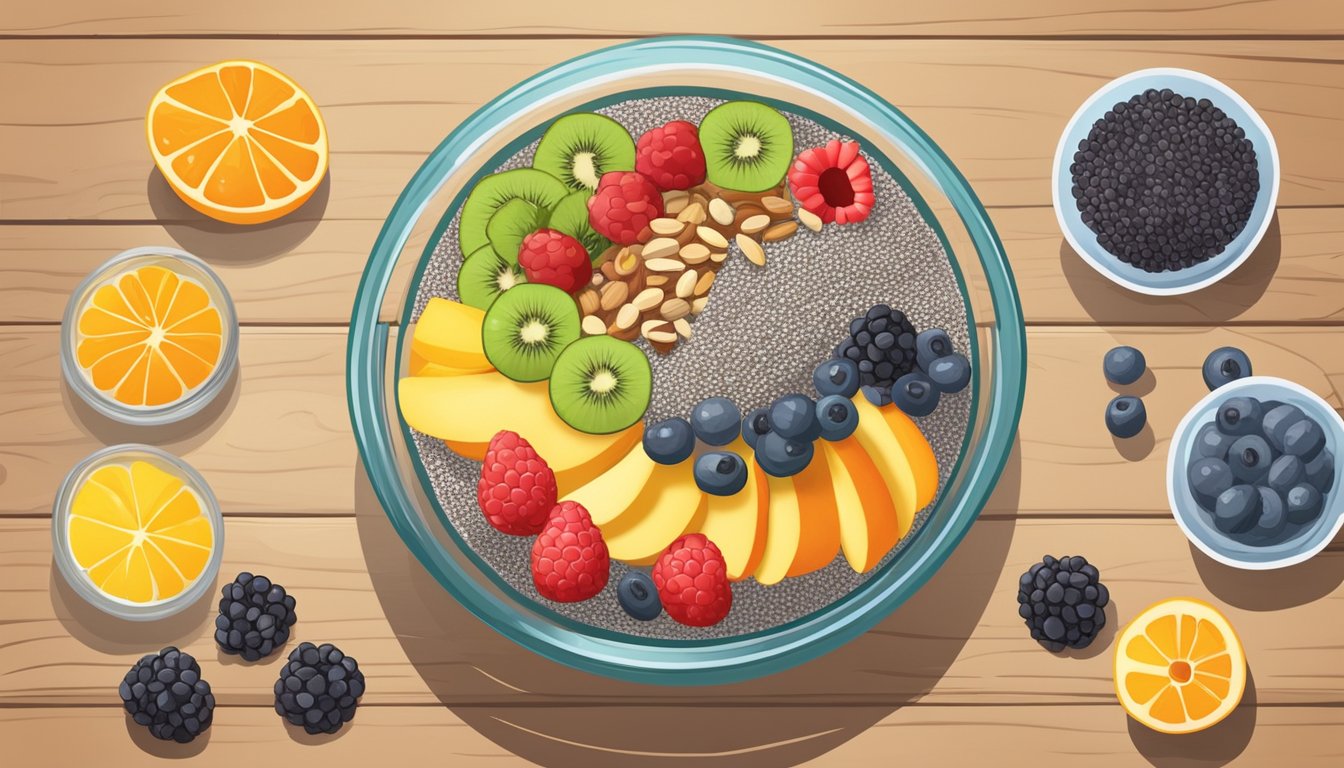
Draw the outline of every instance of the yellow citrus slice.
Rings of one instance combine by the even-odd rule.
[[[92,584],[110,597],[136,604],[164,602],[182,593],[204,572],[214,550],[215,533],[201,498],[184,480],[145,461],[133,461],[129,466],[117,464],[105,465],[93,471],[76,492],[69,514],[68,538],[72,556]]]
[[[1242,645],[1227,619],[1214,607],[1197,599],[1177,598],[1160,602],[1146,609],[1125,628],[1115,644],[1115,685],[1120,702],[1130,716],[1151,729],[1173,734],[1197,732],[1220,722],[1234,710],[1243,696],[1247,679],[1246,662]]]
[[[184,398],[206,381],[220,361],[223,339],[221,314],[202,283],[162,266],[150,265],[123,273],[97,287],[77,317],[76,361],[94,387],[126,406],[160,407]]]
[[[171,187],[186,203],[207,216],[230,223],[251,224],[273,220],[300,207],[320,184],[328,165],[327,133],[322,117],[310,96],[285,75],[263,64],[250,61],[225,61],[190,73],[164,86],[150,102],[146,124],[148,140],[156,165]]]

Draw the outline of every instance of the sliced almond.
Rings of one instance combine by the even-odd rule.
[[[766,262],[765,254],[759,242],[744,234],[739,234],[735,236],[735,241],[747,259],[752,263],[758,266],[764,266]]]
[[[660,287],[666,285],[670,280],[669,276],[665,274],[652,274],[647,276],[644,282],[646,287]]]
[[[713,248],[720,249],[726,249],[728,245],[727,239],[718,231],[711,227],[703,226],[696,227],[696,235],[701,241]]]
[[[755,234],[761,232],[769,226],[771,221],[770,217],[766,214],[757,214],[748,217],[742,223],[740,227],[741,231],[748,234]]]
[[[694,287],[693,294],[696,296],[702,296],[706,294],[716,279],[716,273],[713,271],[706,271],[701,274]]]
[[[617,314],[615,324],[617,328],[622,330],[632,328],[640,316],[640,311],[632,304],[626,304],[620,308]]]
[[[677,340],[677,334],[672,331],[653,331],[645,335],[650,342],[656,344],[674,344]]]
[[[707,209],[709,204],[709,197],[701,191],[696,191],[691,193],[691,200],[692,204],[698,204],[703,209]]]
[[[663,303],[659,311],[662,317],[667,320],[672,321],[686,316],[690,310],[690,306],[685,300],[678,298],[673,298]]]
[[[658,306],[664,299],[664,292],[661,288],[653,287],[642,291],[632,300],[631,304],[637,308],[641,312],[650,310]]]
[[[690,309],[691,316],[699,315],[706,307],[708,300],[708,296],[702,296],[691,302]]]
[[[710,254],[710,261],[716,264],[722,264],[726,259],[727,255],[727,251],[715,251]]]
[[[665,198],[664,209],[664,213],[668,216],[675,216],[684,210],[689,205],[690,200],[688,195],[683,194],[680,196],[669,198]]]
[[[733,223],[735,215],[735,211],[732,205],[721,198],[717,197],[709,201],[709,215],[715,222],[722,226],[728,226]]]
[[[595,315],[586,315],[581,322],[581,329],[583,333],[590,336],[601,335],[605,335],[607,331],[606,325],[601,319]]]
[[[675,238],[667,237],[658,237],[646,243],[641,252],[641,257],[646,260],[670,257],[677,252],[679,248],[679,243]]]
[[[782,215],[786,215],[792,212],[792,203],[788,200],[782,197],[771,195],[761,198],[761,203],[768,212],[777,216]]]
[[[774,242],[785,239],[792,236],[797,232],[798,226],[797,222],[789,220],[777,223],[767,228],[762,235],[762,239],[766,242]]]
[[[680,260],[668,258],[653,258],[644,262],[646,268],[654,272],[679,272],[685,269],[686,265]]]
[[[652,220],[649,225],[652,232],[659,235],[670,236],[680,234],[685,228],[685,223],[679,222],[673,218],[662,217]]]
[[[640,327],[640,334],[647,338],[651,332],[661,329],[669,325],[668,321],[655,318],[643,322]]]
[[[679,318],[673,322],[673,327],[679,335],[686,339],[690,339],[692,336],[692,328],[689,322],[684,318]]]
[[[613,281],[603,286],[600,292],[600,306],[602,310],[609,311],[616,309],[626,302],[629,295],[629,287],[625,282]]]
[[[681,248],[679,255],[682,261],[690,265],[696,265],[704,263],[710,257],[710,251],[708,247],[700,243],[691,243]]]
[[[682,274],[678,280],[675,289],[676,296],[683,299],[690,297],[693,293],[698,280],[697,272],[693,269],[689,269]]]
[[[598,291],[592,287],[588,287],[581,291],[578,296],[578,304],[583,315],[592,315],[596,313],[600,307],[600,296]]]
[[[693,202],[685,207],[681,212],[677,214],[677,221],[686,222],[697,226],[705,221],[705,208],[698,203]]]
[[[797,217],[801,223],[813,232],[820,232],[822,228],[823,224],[822,220],[815,214],[801,207],[797,209]]]

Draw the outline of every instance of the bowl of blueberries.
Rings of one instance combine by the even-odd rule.
[[[1344,524],[1336,478],[1340,445],[1344,443],[1344,420],[1320,397],[1296,383],[1273,377],[1247,376],[1216,387],[1188,412],[1177,428],[1171,444],[1168,463],[1168,495],[1175,519],[1192,543],[1215,561],[1240,569],[1263,570],[1286,567],[1307,560],[1328,546]],[[1221,371],[1213,370],[1214,385]],[[1205,379],[1212,375],[1206,364]]]
[[[1054,158],[1052,194],[1055,213],[1068,244],[1093,268],[1111,281],[1138,293],[1161,296],[1189,293],[1216,283],[1243,264],[1263,238],[1273,216],[1279,185],[1279,159],[1273,135],[1256,111],[1230,87],[1199,72],[1158,67],[1134,72],[1111,81],[1085,101],[1066,126]]]

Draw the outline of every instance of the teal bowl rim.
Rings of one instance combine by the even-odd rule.
[[[373,489],[396,531],[426,569],[468,610],[506,637],[543,656],[581,670],[635,682],[682,685],[725,683],[771,674],[830,651],[872,627],[923,586],[961,540],[992,491],[1008,459],[1020,415],[1025,384],[1026,341],[1021,309],[1004,249],[982,204],[944,153],[905,116],[866,87],[815,63],[761,44],[727,38],[690,36],[660,38],[617,45],[574,58],[529,78],[484,105],[460,125],[428,157],[394,205],[375,242],[355,297],[348,344],[347,395],[357,445]],[[620,634],[619,639],[578,632],[500,603],[493,592],[439,546],[401,481],[386,406],[386,358],[390,324],[379,321],[379,311],[401,249],[428,201],[451,174],[471,164],[475,149],[501,125],[535,101],[606,78],[679,65],[716,67],[781,80],[859,115],[921,165],[955,207],[985,270],[996,322],[988,342],[995,371],[984,396],[991,415],[964,457],[964,488],[942,528],[911,542],[902,557],[909,567],[877,575],[844,600],[769,634],[666,646]]]

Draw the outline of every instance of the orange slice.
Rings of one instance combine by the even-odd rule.
[[[222,221],[239,224],[254,224],[273,220],[298,208],[311,196],[325,175],[328,163],[327,133],[322,117],[310,96],[286,76],[261,63],[249,61],[225,61],[190,73],[164,86],[151,101],[146,122],[148,142],[158,169],[179,197],[199,212]]]
[[[182,399],[204,383],[220,362],[223,335],[221,315],[203,284],[163,266],[151,265],[122,273],[96,288],[77,317],[76,361],[94,387],[124,405],[139,407],[161,407]]]
[[[163,602],[181,594],[203,573],[214,551],[215,533],[201,498],[184,480],[145,461],[133,461],[129,466],[116,464],[103,466],[92,472],[75,493],[67,529],[72,557],[92,584],[107,595],[126,602],[139,604]]]
[[[1206,729],[1227,717],[1241,701],[1247,679],[1246,662],[1242,645],[1227,619],[1211,605],[1194,599],[1179,598],[1160,602],[1143,611],[1121,634],[1116,643],[1114,675],[1117,695],[1127,713],[1145,726],[1164,733],[1189,733]]]

